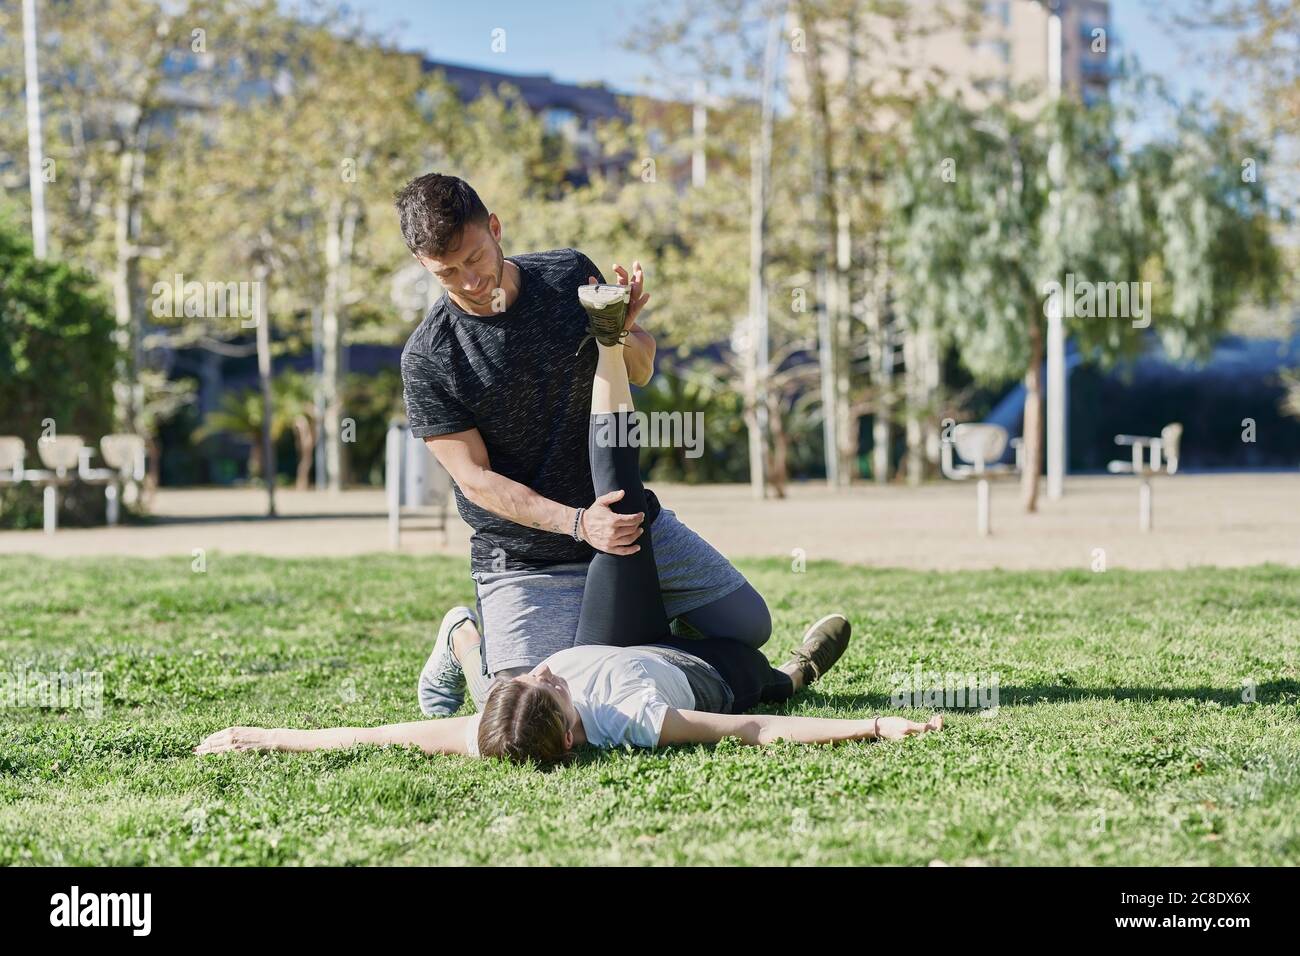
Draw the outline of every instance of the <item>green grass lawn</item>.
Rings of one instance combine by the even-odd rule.
[[[1300,860],[1300,734],[1297,669],[1300,640],[1300,570],[1275,568],[1152,573],[914,573],[815,563],[799,575],[780,561],[739,563],[772,607],[776,630],[768,655],[782,659],[806,624],[831,608],[845,610],[855,625],[854,641],[841,665],[789,705],[791,714],[850,716],[889,712],[895,674],[913,669],[998,675],[1000,707],[994,716],[950,710],[944,732],[895,743],[746,748],[732,742],[651,752],[585,753],[576,764],[546,774],[492,762],[370,747],[328,753],[190,755],[199,738],[231,724],[309,727],[418,719],[413,687],[443,608],[473,599],[464,561],[390,556],[291,561],[209,554],[206,573],[194,573],[189,559],[52,561],[0,557],[0,639],[4,670],[92,670],[103,674],[103,715],[6,706],[0,713],[0,864],[665,864],[682,863],[1293,864]],[[1245,680],[1255,681],[1254,702],[1242,700]]]

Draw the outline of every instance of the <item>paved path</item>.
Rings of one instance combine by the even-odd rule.
[[[1096,548],[1104,549],[1107,568],[1175,568],[1199,565],[1232,566],[1267,562],[1300,565],[1300,474],[1181,475],[1155,483],[1155,532],[1144,535],[1137,531],[1137,486],[1134,479],[1102,476],[1070,479],[1064,500],[1042,503],[1037,516],[1020,512],[1015,483],[993,485],[993,537],[982,539],[975,534],[974,486],[944,481],[919,488],[859,486],[837,495],[818,485],[795,486],[786,500],[754,502],[746,485],[653,485],[663,501],[723,552],[733,557],[772,556],[790,560],[797,548],[810,560],[833,559],[870,565],[943,570],[965,568],[1090,568]],[[153,511],[159,522],[149,526],[62,530],[50,537],[39,531],[0,532],[0,553],[28,553],[59,557],[84,555],[189,556],[195,548],[274,555],[353,555],[387,550],[386,514],[382,491],[351,491],[338,495],[284,491],[278,495],[282,517],[271,522],[260,518],[265,496],[256,490],[192,489],[160,491]],[[453,508],[446,537],[416,517],[404,525],[403,552],[466,554],[469,531]]]

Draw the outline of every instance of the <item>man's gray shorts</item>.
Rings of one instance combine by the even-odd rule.
[[[530,669],[551,655],[574,644],[588,566],[586,562],[550,566],[545,569],[474,573],[483,646],[484,671],[490,675],[519,668]],[[650,528],[662,595],[669,620],[725,597],[746,584],[745,578],[728,560],[699,535],[679,521],[674,512],[664,507]],[[469,675],[472,691],[476,675]]]

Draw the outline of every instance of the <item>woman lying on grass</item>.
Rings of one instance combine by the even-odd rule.
[[[588,572],[575,646],[553,654],[529,673],[496,682],[480,715],[361,728],[306,730],[232,727],[205,738],[194,751],[200,754],[237,750],[305,751],[348,747],[357,744],[414,744],[428,753],[492,756],[544,765],[564,761],[580,743],[602,748],[718,742],[730,736],[753,746],[779,740],[815,744],[864,739],[896,739],[942,728],[940,715],[923,724],[898,717],[831,719],[743,713],[760,703],[780,703],[820,677],[844,654],[851,628],[843,615],[831,614],[812,625],[791,661],[774,669],[760,650],[738,641],[715,638],[685,639],[672,636],[662,602],[650,535],[642,534],[640,551],[621,557],[597,551]],[[639,476],[639,448],[612,439],[626,434],[632,401],[623,354],[622,311],[588,308],[599,353],[593,384],[589,439],[590,465],[597,496],[622,488],[626,494],[613,508],[623,513],[645,512],[647,525],[655,519]]]

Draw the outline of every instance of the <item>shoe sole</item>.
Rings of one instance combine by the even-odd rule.
[[[439,655],[439,651],[446,647],[448,652],[451,653],[450,642],[450,634],[454,627],[467,620],[473,622],[477,629],[478,623],[476,617],[473,612],[459,617],[452,623],[448,623],[451,618],[450,612],[447,613],[441,622],[434,646],[421,671],[421,679]],[[417,689],[420,684],[417,680]]]

